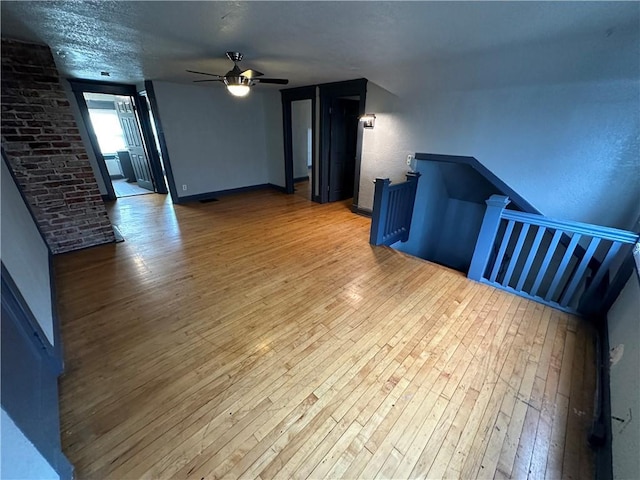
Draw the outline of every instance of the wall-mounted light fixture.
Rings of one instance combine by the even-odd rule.
[[[376,118],[375,114],[365,114],[360,117],[360,121],[364,123],[363,124],[364,128],[374,128],[375,122],[375,118]]]

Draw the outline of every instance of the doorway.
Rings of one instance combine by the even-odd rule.
[[[316,133],[317,117],[316,103],[317,87],[309,86],[281,90],[285,165],[285,192],[292,195],[295,190],[294,184],[303,180],[307,175],[310,197],[314,201],[319,201],[319,166],[317,160],[317,137]]]
[[[313,176],[313,132],[312,99],[304,99],[291,102],[291,125],[292,133],[291,140],[292,144],[294,187],[296,190],[300,190],[300,184],[304,182],[308,183],[301,189],[308,193],[308,198],[311,199],[311,188],[307,187],[311,183]]]
[[[154,188],[148,160],[132,105],[133,101],[131,97],[119,95],[85,92],[83,96],[86,102],[92,126],[97,138],[102,158],[107,166],[108,179],[111,183],[117,198],[154,193]]]
[[[296,176],[296,161],[294,150],[301,150],[296,145],[296,131],[300,126],[294,112],[302,108],[302,101],[311,100],[311,152],[310,187],[312,200],[321,203],[353,199],[352,211],[357,212],[363,130],[362,123],[357,120],[365,113],[367,79],[354,80],[281,90],[283,110],[283,127],[285,162],[285,193],[293,193]],[[321,106],[316,110],[316,102]]]
[[[348,81],[319,85],[320,103],[320,136],[319,155],[321,166],[321,203],[352,198],[352,211],[357,212],[360,175],[363,129],[362,123],[356,120],[365,113],[367,79],[357,79]]]
[[[333,99],[330,114],[329,169],[329,185],[328,202],[345,200],[354,196],[354,188],[357,148],[357,139],[359,120],[359,99],[338,97]]]
[[[146,102],[133,85],[128,85],[79,80],[69,80],[80,110],[107,194],[105,196],[107,200],[152,193],[168,193],[158,150],[155,143]]]

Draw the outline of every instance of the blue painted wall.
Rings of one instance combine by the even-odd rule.
[[[464,165],[427,161],[417,161],[416,170],[421,173],[416,196],[409,240],[404,243],[398,242],[392,247],[404,252],[466,273],[470,264],[485,210],[484,200],[493,193],[501,193],[474,171]]]
[[[417,169],[421,174],[417,189],[409,239],[406,243],[398,242],[392,246],[403,252],[425,259],[432,260],[438,248],[439,236],[439,230],[447,208],[448,196],[440,169],[437,164],[430,162],[419,162]]]
[[[470,265],[481,224],[484,216],[485,204],[470,202],[448,198],[446,211],[442,224],[435,254],[434,261],[438,263],[466,273]]]

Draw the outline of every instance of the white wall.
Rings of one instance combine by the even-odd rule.
[[[358,206],[362,209],[371,210],[373,205],[374,187],[375,178],[390,178],[394,183],[405,181],[405,173],[410,170],[406,163],[406,155],[415,153],[415,139],[408,137],[408,125],[405,121],[405,117],[410,112],[410,108],[403,108],[400,99],[391,93],[369,80],[367,88],[365,112],[377,115],[373,129],[363,129],[363,133],[358,200]]]
[[[405,161],[407,153],[419,152],[474,156],[532,204],[547,216],[630,229],[640,214],[640,94],[640,49],[637,35],[616,34],[610,38],[574,40],[543,45],[515,46],[510,49],[434,63],[433,74],[425,78],[414,78],[413,93],[397,98],[371,82],[368,86],[366,111],[377,115],[375,129],[366,131],[364,137],[359,204],[360,208],[371,208],[373,195],[372,180],[378,175],[401,181],[407,168]]]
[[[277,135],[281,144],[282,122],[275,123],[279,113],[273,111],[274,99],[269,97],[279,98],[279,92],[273,91],[266,92],[253,91],[245,98],[232,97],[222,85],[195,86],[161,82],[153,82],[158,106],[158,115],[162,123],[172,170],[179,196],[187,196],[254,185],[269,183],[272,176],[270,164],[276,161],[273,156],[277,155]],[[187,190],[183,192],[182,185],[187,185]]]
[[[31,480],[36,479],[40,480],[59,479],[59,476],[31,442],[27,439],[6,412],[2,408],[0,416],[0,477],[4,479],[19,480]]]
[[[291,103],[292,127],[292,144],[293,164],[294,178],[305,177],[309,175],[308,168],[311,162],[310,156],[311,140],[308,133],[312,126],[312,101],[308,99],[295,101]]]
[[[35,224],[4,161],[0,160],[1,166],[1,209],[0,222],[2,233],[1,249],[0,254],[2,261],[13,279],[50,343],[54,345],[50,276],[49,271],[48,249]]]
[[[614,354],[610,372],[611,414],[615,417],[625,419],[625,424],[612,419],[613,478],[622,479],[640,478],[640,411],[640,285],[637,275],[634,273],[608,314],[609,336],[610,348],[619,354]]]

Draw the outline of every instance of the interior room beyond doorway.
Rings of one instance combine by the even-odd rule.
[[[134,112],[132,107],[133,103],[131,97],[118,95],[86,92],[83,93],[88,109],[90,119],[97,138],[101,154],[106,165],[110,181],[118,198],[129,196],[149,194],[154,192],[149,168]]]
[[[293,160],[293,171],[295,187],[298,191],[298,186],[301,182],[310,181],[314,178],[313,165],[313,132],[312,103],[311,99],[304,99],[291,102],[291,118],[292,136],[291,136]],[[311,198],[311,189],[305,188],[308,198]]]

